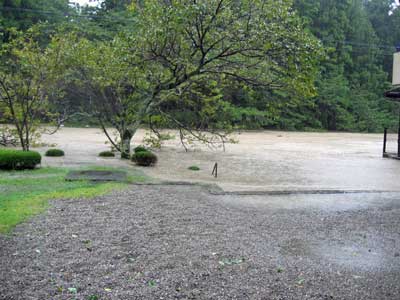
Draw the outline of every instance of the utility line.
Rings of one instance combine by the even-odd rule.
[[[81,14],[77,13],[75,14],[73,13],[71,14],[67,12],[47,11],[43,10],[26,8],[8,7],[0,7],[0,11],[7,12],[13,11],[34,13],[48,15],[59,16],[57,17],[63,16],[67,18],[69,17],[74,18],[78,18],[99,19],[118,19],[126,21],[130,20],[132,19],[128,18],[119,16],[112,15],[114,16],[103,15],[89,14]]]
[[[347,41],[348,40],[341,41],[329,39],[319,39],[324,42],[339,43],[348,45],[364,47],[363,46],[370,48],[373,48],[380,49],[384,48],[393,50],[395,48],[394,44],[393,46],[381,44],[381,45],[376,44],[362,43],[363,42]]]
[[[38,13],[56,16],[63,16],[66,18],[76,18],[99,19],[104,19],[113,20],[118,19],[121,21],[128,21],[133,19],[125,17],[117,16],[100,15],[92,14],[70,14],[61,12],[40,10],[40,9],[23,8],[13,7],[9,7],[0,7],[0,11],[16,11]],[[335,44],[335,43],[347,45],[361,47],[359,48],[376,49],[374,50],[383,49],[394,50],[395,46],[380,44],[381,45],[376,44],[372,44],[353,41],[343,40],[343,41],[328,39],[330,38],[319,38],[319,40],[326,43],[330,43]],[[391,55],[394,53],[388,54],[382,53],[382,55]]]

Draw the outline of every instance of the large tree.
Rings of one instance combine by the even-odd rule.
[[[175,116],[176,109],[170,110],[171,102],[174,107],[196,109],[192,101],[194,96],[198,98],[213,98],[214,105],[218,104],[217,88],[237,81],[247,87],[262,87],[268,90],[290,90],[302,95],[309,95],[313,93],[313,83],[316,70],[316,60],[320,53],[319,43],[313,36],[305,32],[301,21],[291,7],[292,1],[273,1],[269,0],[249,1],[191,1],[147,1],[131,6],[132,14],[136,14],[135,31],[117,37],[111,42],[93,42],[77,38],[76,42],[65,42],[65,53],[69,54],[68,62],[80,57],[73,65],[86,90],[90,92],[97,115],[117,127],[121,138],[120,149],[123,156],[129,156],[131,139],[141,124],[152,114],[162,115],[185,133],[193,134],[202,140],[207,138],[199,133],[201,128],[195,128]],[[216,129],[211,133],[218,133]]]
[[[0,51],[1,60],[0,67],[0,116],[3,122],[10,123],[15,127],[12,130],[18,138],[18,142],[24,151],[29,151],[32,140],[40,134],[41,130],[39,126],[40,122],[56,119],[60,116],[58,113],[52,113],[50,98],[54,98],[56,102],[62,99],[57,81],[56,73],[59,62],[58,49],[43,49],[37,41],[38,33],[36,26],[24,33],[14,30],[7,44],[2,44]],[[4,140],[10,132],[7,128],[2,135]]]

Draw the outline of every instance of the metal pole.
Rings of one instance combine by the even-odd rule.
[[[218,163],[215,163],[212,173],[212,176],[213,174],[216,179],[218,175]]]
[[[398,147],[397,156],[400,157],[400,109],[399,112],[399,120],[398,135]]]
[[[383,155],[384,157],[386,152],[387,136],[387,128],[384,129],[384,133],[383,148]]]

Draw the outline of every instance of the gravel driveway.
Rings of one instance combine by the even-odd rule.
[[[128,189],[91,200],[55,200],[48,212],[18,226],[10,236],[0,236],[0,300],[18,299],[86,299],[292,299],[400,299],[400,195],[391,193],[336,195],[259,196],[211,195],[203,188],[196,186],[133,186]]]

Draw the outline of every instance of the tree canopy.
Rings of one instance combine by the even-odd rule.
[[[171,1],[167,3],[160,1],[148,1],[144,4],[130,5],[131,12],[135,15],[135,31],[118,35],[111,41],[92,41],[78,37],[71,43],[75,38],[68,34],[63,42],[66,62],[72,62],[72,69],[78,80],[74,84],[84,86],[86,91],[91,91],[96,114],[102,124],[107,123],[112,124],[120,134],[122,152],[128,154],[130,141],[136,131],[143,122],[153,115],[164,118],[180,131],[183,136],[187,134],[193,135],[202,140],[207,140],[202,131],[218,135],[223,143],[226,137],[217,131],[222,129],[219,121],[203,123],[181,117],[183,111],[196,110],[198,116],[204,116],[206,112],[215,114],[217,108],[224,108],[216,99],[222,100],[222,87],[235,83],[247,88],[262,88],[266,90],[289,90],[304,96],[312,95],[317,58],[320,54],[320,43],[311,35],[304,31],[300,19],[291,9],[290,1],[283,1],[279,7],[272,1],[248,1],[234,2],[221,0],[216,2],[204,1]],[[193,106],[194,99],[201,100],[201,105]],[[175,108],[177,105],[180,111],[178,115]],[[226,105],[235,104],[225,100]]]
[[[204,133],[216,134],[222,142],[227,137],[220,131],[238,128],[271,128],[295,130],[333,130],[375,132],[387,127],[396,127],[398,110],[395,104],[383,100],[383,92],[390,87],[393,46],[400,42],[400,11],[391,0],[301,0],[191,1],[187,0],[153,1],[128,0],[124,1],[104,0],[98,7],[80,7],[71,5],[65,0],[50,1],[46,0],[30,1],[2,0],[0,4],[0,23],[3,43],[10,44],[14,30],[26,32],[36,24],[40,27],[38,41],[41,48],[59,49],[62,57],[57,72],[63,75],[64,99],[69,99],[72,110],[88,113],[103,127],[112,126],[118,130],[121,140],[129,141],[139,126],[148,125],[158,135],[160,126],[178,128],[184,142],[189,135],[205,140]],[[128,151],[127,145],[116,143],[122,152]]]

